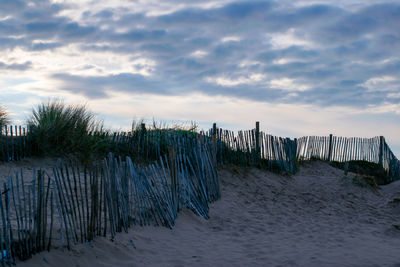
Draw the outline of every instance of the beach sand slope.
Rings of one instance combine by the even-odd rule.
[[[400,266],[400,181],[376,189],[355,184],[351,178],[344,178],[343,171],[332,167],[326,163],[316,161],[303,164],[298,174],[291,176],[283,176],[256,169],[225,168],[219,171],[222,189],[222,198],[210,206],[210,220],[205,220],[188,211],[181,212],[175,226],[172,230],[160,227],[145,227],[135,226],[127,233],[119,233],[114,241],[104,238],[97,238],[91,243],[75,245],[70,251],[60,247],[49,252],[42,252],[26,262],[18,262],[18,266],[189,266]]]

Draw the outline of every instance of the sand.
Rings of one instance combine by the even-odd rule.
[[[104,238],[96,238],[93,242],[74,245],[71,251],[60,247],[36,255],[26,262],[18,262],[17,266],[400,266],[400,216],[400,181],[375,189],[357,186],[349,179],[345,179],[343,171],[332,167],[326,163],[316,161],[303,164],[298,174],[291,176],[280,176],[267,171],[252,169],[225,168],[219,171],[222,190],[222,199],[210,205],[210,220],[205,220],[188,211],[181,212],[175,226],[172,230],[160,227],[134,227],[127,233],[119,233],[114,241]],[[26,167],[40,162],[26,162],[12,165],[16,168],[22,165]],[[0,168],[1,176],[11,165],[2,164]]]

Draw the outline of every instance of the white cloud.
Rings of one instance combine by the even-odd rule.
[[[225,43],[228,42],[238,42],[242,39],[240,37],[236,36],[227,36],[223,38],[222,37],[221,42]]]
[[[0,61],[10,62],[13,58],[23,59],[34,63],[33,66],[35,68],[28,72],[34,77],[40,73],[44,74],[65,72],[78,75],[106,75],[124,73],[130,73],[139,74],[145,76],[150,76],[155,70],[157,65],[155,60],[141,56],[140,54],[132,55],[129,57],[123,54],[119,54],[105,51],[80,51],[79,44],[73,44],[59,48],[55,51],[50,50],[42,51],[28,51],[18,48],[6,53],[0,55]],[[106,43],[98,45],[106,45]]]
[[[170,14],[177,11],[187,8],[196,8],[207,9],[219,7],[225,3],[233,1],[231,0],[202,2],[200,3],[196,1],[190,2],[189,1],[180,3],[175,1],[172,4],[170,1],[148,0],[127,1],[123,0],[115,0],[111,1],[105,0],[99,0],[95,1],[89,0],[52,0],[52,2],[66,4],[69,8],[61,11],[59,15],[68,17],[75,21],[81,21],[83,12],[89,11],[93,14],[105,10],[112,10],[117,9],[118,11],[114,18],[117,19],[125,14],[140,13],[144,13],[146,16],[151,17]]]
[[[363,86],[369,89],[367,90],[373,92],[390,91],[397,91],[399,90],[400,80],[395,77],[391,76],[381,76],[377,77],[373,77],[369,79],[365,82],[361,84]]]
[[[350,0],[352,1],[346,0],[335,0],[334,2],[337,6],[354,11],[358,10],[368,5],[374,4],[380,1],[378,0]],[[313,5],[323,4],[327,5],[332,4],[332,0],[299,0],[295,1],[291,0],[282,0],[286,3],[284,4],[289,4],[294,6],[297,7],[303,7]]]
[[[0,17],[0,21],[4,21],[9,19],[12,17],[10,16],[3,16],[5,17]]]
[[[384,102],[385,103],[383,103],[379,105],[372,105],[361,111],[364,113],[377,114],[396,114],[400,115],[400,104],[396,104]],[[400,94],[396,94],[398,95],[399,98],[400,96]]]
[[[390,98],[400,98],[400,92],[398,93],[391,93],[387,94],[387,97]]]
[[[242,61],[239,65],[239,67],[244,68],[253,66],[258,65],[262,65],[263,63],[259,61],[253,61],[246,60]]]
[[[205,80],[210,83],[214,83],[219,85],[222,86],[230,87],[239,85],[244,84],[254,84],[259,83],[265,80],[266,76],[266,75],[257,73],[259,74],[252,74],[248,76],[241,76],[237,78],[230,78],[222,76],[218,77],[207,77]]]
[[[293,79],[287,78],[282,78],[280,79],[273,79],[269,81],[269,85],[271,88],[278,89],[286,91],[306,91],[310,89],[310,86],[303,84],[302,84],[298,82]]]
[[[191,54],[192,57],[200,58],[205,56],[209,54],[208,52],[201,50],[197,50],[192,53]]]
[[[274,64],[281,65],[288,64],[294,62],[307,62],[304,60],[293,58],[279,58],[281,59],[273,60],[272,63]]]
[[[291,28],[285,32],[281,33],[266,34],[267,38],[274,49],[283,49],[294,45],[307,47],[308,48],[314,48],[315,44],[309,40],[308,41],[305,37],[301,37],[297,30],[293,28]]]

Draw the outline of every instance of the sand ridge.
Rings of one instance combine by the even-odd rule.
[[[128,233],[119,233],[113,242],[106,238],[96,238],[92,243],[76,244],[70,252],[64,248],[53,249],[50,253],[44,252],[36,255],[31,259],[17,265],[38,266],[400,266],[400,231],[394,225],[400,225],[400,204],[396,199],[400,197],[400,182],[395,182],[380,188],[378,193],[369,188],[361,187],[352,183],[350,179],[344,179],[343,171],[332,167],[326,163],[317,161],[304,164],[295,176],[283,176],[256,169],[225,168],[219,171],[222,193],[222,199],[210,205],[210,220],[205,220],[188,211],[180,212],[175,226],[172,230],[160,227],[135,227]]]

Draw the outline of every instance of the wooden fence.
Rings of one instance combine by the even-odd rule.
[[[330,135],[321,137],[317,136],[308,136],[297,139],[297,151],[296,155],[299,160],[309,160],[313,158],[328,161],[344,162],[353,161],[364,161],[379,164],[387,171],[388,177],[392,180],[400,179],[400,163],[386,142],[384,136],[379,136],[371,138],[345,137],[339,137]]]
[[[162,129],[147,129],[143,123],[136,131],[111,133],[105,132],[94,132],[90,134],[106,144],[103,153],[112,152],[117,155],[130,157],[135,162],[148,163],[158,159],[169,152],[170,146],[189,151],[200,138],[213,143],[213,148],[216,152],[216,161],[220,164],[234,164],[265,167],[272,170],[284,171],[295,174],[297,162],[314,158],[329,161],[345,162],[350,161],[365,161],[380,164],[389,174],[393,180],[400,178],[400,163],[387,144],[383,136],[371,138],[352,138],[332,136],[307,136],[296,139],[285,138],[269,135],[261,131],[258,122],[253,130],[235,132],[218,128],[215,123],[210,131],[197,133],[190,131]],[[19,160],[30,155],[31,147],[27,135],[27,130],[19,126],[3,126],[0,138],[0,161]]]
[[[0,195],[0,210],[1,214],[0,235],[1,264],[11,266],[17,258],[24,260],[41,251],[50,249],[58,240],[69,248],[74,244],[80,242],[88,242],[97,236],[108,236],[113,239],[117,232],[127,231],[132,225],[155,225],[172,227],[180,210],[185,207],[203,218],[208,218],[208,203],[217,200],[220,196],[220,191],[214,150],[211,143],[199,140],[189,152],[183,147],[177,149],[171,146],[169,153],[161,157],[156,161],[146,166],[138,166],[128,156],[123,160],[112,155],[100,162],[96,162],[89,167],[83,167],[78,164],[65,164],[60,160],[50,173],[42,170],[34,171],[32,179],[26,182],[22,170],[3,184],[3,189]]]
[[[239,131],[236,135],[233,131],[219,129],[217,137],[220,142],[218,145],[218,154],[219,162],[232,164],[236,164],[250,166],[263,166],[273,170],[282,170],[291,173],[295,173],[296,169],[295,154],[297,145],[295,140],[291,140],[290,138],[283,138],[270,135],[260,132],[258,125],[255,129],[247,131]]]
[[[27,137],[27,129],[20,126],[0,126],[0,161],[13,161],[20,160],[30,155],[30,151],[28,142]]]
[[[310,136],[302,137],[297,140],[298,145],[297,154],[300,160],[310,160],[311,158],[315,158],[328,161],[332,161],[343,162],[355,160],[372,162],[382,164],[384,159],[383,160],[382,146],[385,142],[383,137],[365,138],[358,138],[356,137],[350,138],[330,135],[321,137],[317,136]]]
[[[247,131],[240,131],[236,134],[228,130],[218,129],[215,123],[211,132],[216,132],[218,143],[217,156],[219,162],[226,163],[240,164],[250,166],[264,166],[272,170],[276,169],[292,173],[296,173],[296,162],[314,159],[318,159],[326,161],[346,162],[351,161],[365,161],[379,164],[387,171],[388,177],[392,180],[400,179],[400,163],[386,142],[383,136],[371,138],[345,137],[339,137],[331,135],[327,136],[307,136],[293,139],[278,137],[266,134],[259,130],[259,124],[257,121],[255,129]]]
[[[129,156],[136,162],[150,162],[157,159],[161,156],[168,154],[171,147],[174,147],[180,150],[190,151],[195,148],[198,140],[200,140],[204,143],[211,143],[212,138],[209,132],[205,133],[203,132],[199,133],[195,132],[181,130],[161,129],[146,129],[143,123],[141,129],[129,132],[101,133],[91,133],[91,135],[101,135],[109,144],[107,151],[110,151],[118,155]]]

